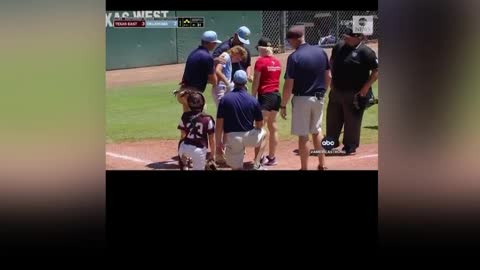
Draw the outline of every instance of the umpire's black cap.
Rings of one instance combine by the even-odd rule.
[[[347,28],[345,31],[344,35],[346,35],[352,37],[360,38],[364,35],[361,33],[354,33],[352,28]]]

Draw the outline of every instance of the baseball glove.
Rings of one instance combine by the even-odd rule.
[[[179,156],[179,164],[180,170],[191,170],[189,169],[193,168],[192,159],[188,157],[184,156]]]
[[[369,90],[369,91],[366,96],[363,97],[358,94],[357,93],[354,97],[353,103],[354,107],[358,110],[365,110],[372,106],[373,105],[378,104],[378,100],[373,94],[372,90]]]
[[[205,169],[205,170],[209,170],[214,171],[218,170],[218,166],[213,159],[209,159],[206,164]]]

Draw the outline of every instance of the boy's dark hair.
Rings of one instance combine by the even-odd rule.
[[[191,92],[187,98],[187,102],[189,107],[192,111],[202,112],[205,104],[205,100],[204,96],[201,93],[197,92]]]

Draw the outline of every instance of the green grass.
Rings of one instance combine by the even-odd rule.
[[[147,139],[179,139],[179,132],[176,128],[178,124],[182,110],[180,105],[172,94],[173,89],[177,87],[177,83],[166,83],[166,84],[129,87],[128,88],[108,89],[106,92],[106,104],[107,142],[133,141]],[[361,143],[376,143],[378,140],[378,106],[373,106],[365,112],[362,125]],[[278,118],[280,139],[294,139],[295,137],[290,135],[291,109],[287,107],[288,117],[288,121]],[[211,95],[210,87],[204,92],[207,102],[207,112],[215,117],[216,113],[216,108],[212,100]],[[326,114],[324,113],[323,130],[324,134],[326,130]],[[374,93],[377,94],[377,83],[374,86]],[[325,102],[325,112],[328,101],[328,97]],[[283,79],[281,83],[283,87]]]

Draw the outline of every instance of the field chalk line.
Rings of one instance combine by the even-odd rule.
[[[378,154],[370,154],[372,155],[367,155],[358,157],[355,159],[360,159],[374,157],[378,157]]]
[[[106,155],[109,156],[122,159],[131,161],[144,164],[150,164],[155,162],[147,160],[139,159],[137,158],[124,155],[122,155],[110,152],[106,152]]]
[[[110,152],[106,152],[106,155],[109,156],[122,159],[131,161],[144,164],[150,164],[154,163],[153,161],[141,159],[129,156],[123,155],[118,154]],[[378,157],[378,154],[370,154],[372,155],[368,155],[357,157],[353,158],[355,159],[360,159],[367,158]],[[173,162],[177,163],[173,160],[169,160],[166,162]]]

